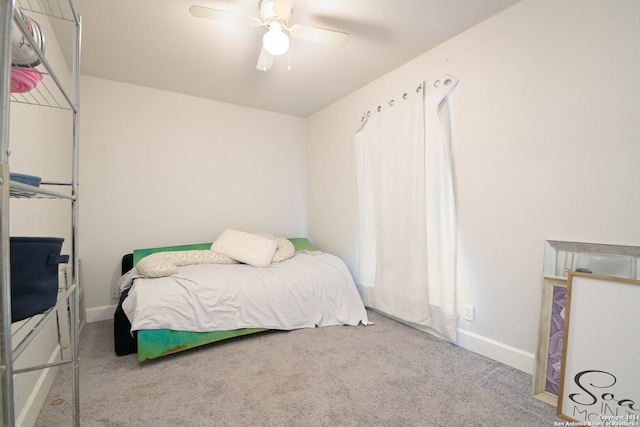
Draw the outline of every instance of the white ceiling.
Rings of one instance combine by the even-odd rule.
[[[346,47],[334,48],[292,38],[290,52],[291,69],[287,70],[289,59],[287,54],[277,57],[271,70],[265,72],[255,69],[265,28],[192,17],[188,9],[193,4],[259,17],[259,0],[74,0],[76,10],[82,17],[82,74],[302,117],[306,117],[376,79],[461,32],[514,4],[520,0],[296,0],[288,22],[349,32],[350,39]]]

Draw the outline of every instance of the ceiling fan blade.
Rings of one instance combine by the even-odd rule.
[[[296,24],[291,27],[290,33],[293,37],[331,46],[340,47],[348,44],[349,36],[347,33],[331,30],[313,27],[303,26]]]
[[[262,47],[258,61],[256,67],[256,69],[263,71],[267,71],[267,70],[271,69],[272,66],[274,61],[274,56],[270,54],[266,51],[264,47]]]
[[[275,0],[274,3],[273,7],[273,11],[277,14],[281,16],[286,17],[289,15],[293,7],[293,0]]]
[[[194,5],[189,10],[193,16],[202,18],[219,20],[229,22],[244,24],[252,26],[258,26],[262,24],[261,21],[257,18],[249,16],[237,14],[231,12]]]

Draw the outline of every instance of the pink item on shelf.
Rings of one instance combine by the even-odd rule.
[[[39,82],[43,77],[41,72],[35,68],[24,68],[12,67],[11,72],[11,93],[22,93],[30,91],[36,87]]]

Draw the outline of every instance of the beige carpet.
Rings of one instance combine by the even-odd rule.
[[[137,363],[136,355],[117,357],[113,350],[113,323],[109,321],[87,324],[81,338],[81,426],[363,426],[553,426],[557,419],[554,408],[531,397],[531,376],[401,324],[375,313],[369,313],[374,326],[316,328],[286,332],[268,332],[210,345],[142,364]],[[70,374],[68,366],[60,370],[36,425],[50,427],[71,424]]]

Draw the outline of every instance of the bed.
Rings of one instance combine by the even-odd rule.
[[[273,330],[287,330],[327,326],[368,324],[367,314],[348,269],[341,259],[333,255],[315,250],[305,238],[286,239],[292,247],[293,255],[286,259],[261,267],[241,262],[228,263],[204,262],[179,266],[172,274],[159,277],[147,277],[139,273],[144,262],[161,253],[190,254],[213,249],[211,243],[207,243],[135,250],[122,258],[121,297],[114,316],[114,342],[116,354],[123,355],[137,353],[140,362],[226,339]]]

